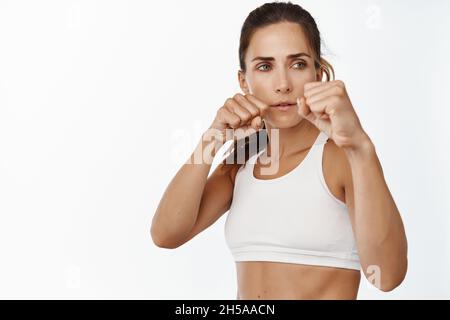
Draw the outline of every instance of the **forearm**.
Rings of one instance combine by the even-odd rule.
[[[196,221],[203,192],[211,167],[212,162],[217,150],[221,145],[221,141],[213,139],[208,140],[209,132],[207,131],[202,136],[195,149],[187,160],[173,178],[164,192],[152,221],[151,232],[152,237],[155,242],[162,245],[170,245],[178,243],[185,238],[192,228]]]
[[[353,182],[354,200],[355,237],[358,241],[358,248],[362,265],[365,270],[370,266],[378,266],[381,273],[381,282],[388,286],[402,280],[406,271],[407,263],[407,243],[403,223],[396,205],[385,181],[381,165],[377,156],[374,145],[368,138],[359,149],[346,152],[350,164]]]

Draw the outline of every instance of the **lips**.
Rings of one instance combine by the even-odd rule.
[[[276,105],[272,105],[273,109],[280,111],[285,111],[292,110],[295,105],[296,104],[280,104]]]
[[[270,105],[273,107],[287,107],[292,106],[297,104],[294,102],[281,102],[281,103]]]
[[[295,105],[296,104],[280,104],[276,105],[272,105],[272,107],[287,107]]]

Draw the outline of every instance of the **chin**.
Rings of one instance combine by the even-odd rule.
[[[272,128],[284,129],[294,127],[301,123],[301,122],[305,120],[300,116],[298,115],[294,117],[291,116],[287,117],[277,117],[277,119],[266,119],[266,123]]]

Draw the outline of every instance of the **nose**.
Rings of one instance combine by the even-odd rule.
[[[277,93],[288,93],[292,91],[291,81],[288,78],[286,72],[282,71],[278,74],[278,76],[275,88]]]

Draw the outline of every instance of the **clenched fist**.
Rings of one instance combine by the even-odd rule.
[[[242,138],[251,134],[261,129],[263,124],[262,120],[269,106],[252,95],[248,94],[243,95],[237,92],[232,98],[228,98],[222,107],[220,107],[213,122],[210,127],[210,128],[218,130],[222,133],[226,140],[237,137]],[[231,136],[226,134],[226,129],[233,129],[237,132]]]

